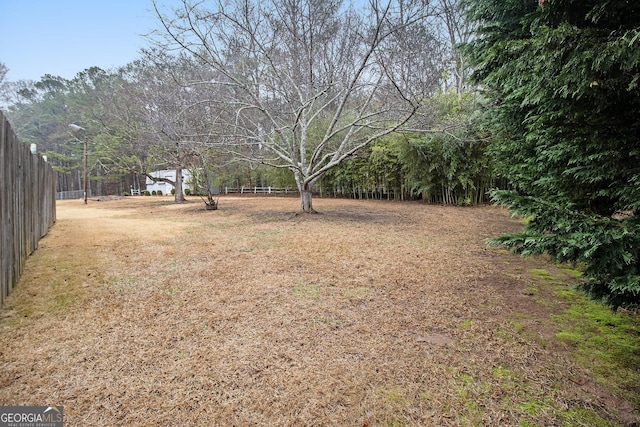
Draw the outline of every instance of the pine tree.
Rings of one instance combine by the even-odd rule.
[[[591,295],[611,305],[640,303],[640,4],[630,0],[469,0],[466,5],[469,18],[479,26],[476,39],[464,47],[474,67],[474,79],[494,101],[487,111],[487,118],[497,136],[493,149],[501,171],[514,187],[515,191],[495,191],[492,195],[496,202],[510,207],[514,213],[530,218],[530,222],[521,232],[500,237],[496,241],[524,254],[547,253],[558,261],[583,263],[588,282],[584,287]]]

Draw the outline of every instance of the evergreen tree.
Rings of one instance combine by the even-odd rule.
[[[557,260],[585,263],[585,275],[589,280],[585,288],[591,295],[613,305],[640,303],[640,3],[628,0],[468,0],[466,6],[469,19],[478,24],[477,38],[464,47],[474,67],[474,80],[489,93],[493,102],[486,113],[497,137],[492,149],[500,164],[500,171],[513,185],[516,191],[495,191],[492,196],[496,202],[510,206],[513,212],[531,218],[524,231],[495,239],[500,243],[514,248],[522,254],[547,253]]]

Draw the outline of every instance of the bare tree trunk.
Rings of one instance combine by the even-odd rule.
[[[183,192],[183,185],[182,168],[177,166],[176,170],[175,193],[174,197],[174,201],[177,203],[184,202],[185,200]]]
[[[310,186],[306,185],[305,184],[305,188],[301,190],[301,207],[303,213],[318,213],[313,209],[312,202],[312,191]]]
[[[294,170],[294,174],[297,186],[300,194],[301,206],[301,213],[318,213],[313,209],[312,202],[312,193],[313,187],[316,181],[319,177],[312,181],[305,181],[302,175],[299,170]]]

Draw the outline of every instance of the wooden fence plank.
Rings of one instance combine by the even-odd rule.
[[[56,220],[55,203],[56,176],[51,166],[47,164],[41,156],[32,154],[28,145],[19,142],[8,121],[0,111],[0,304],[1,306],[17,282],[24,268],[27,257],[37,248],[39,239],[45,235]]]

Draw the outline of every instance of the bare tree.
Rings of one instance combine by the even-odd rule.
[[[5,109],[9,102],[8,89],[8,82],[4,81],[9,70],[4,63],[0,62],[0,109]]]
[[[203,1],[184,0],[179,8],[165,10],[154,0],[154,6],[163,29],[154,36],[159,46],[188,53],[213,70],[216,77],[209,81],[194,81],[190,84],[216,86],[218,111],[208,133],[207,143],[223,145],[245,159],[292,170],[301,196],[302,212],[313,212],[312,193],[315,183],[328,171],[373,141],[399,129],[416,113],[427,91],[434,89],[442,68],[427,60],[430,52],[408,43],[413,36],[430,36],[428,2],[411,0],[370,1],[361,11],[339,0],[285,0],[255,1],[248,0],[214,1],[208,10]]]
[[[205,121],[208,126],[212,122],[205,118],[210,110],[195,89],[182,83],[184,81],[192,81],[199,68],[188,58],[156,52],[148,52],[145,56],[120,70],[121,83],[116,95],[117,99],[111,105],[116,107],[110,116],[116,117],[119,124],[117,132],[128,134],[126,146],[121,145],[112,153],[123,164],[128,163],[137,173],[155,181],[166,181],[175,187],[175,202],[184,202],[184,195],[182,191],[183,169],[191,166],[197,153],[193,145],[204,146],[207,142]],[[150,173],[149,167],[176,169],[176,180],[155,176]]]
[[[450,63],[448,67],[452,75],[452,82],[455,86],[456,93],[460,94],[466,90],[466,85],[468,82],[468,70],[469,68],[465,62],[465,57],[456,46],[469,42],[473,34],[474,29],[471,23],[465,20],[462,0],[437,0],[434,5],[437,15],[441,19],[442,34],[441,39],[447,40],[447,53]]]

